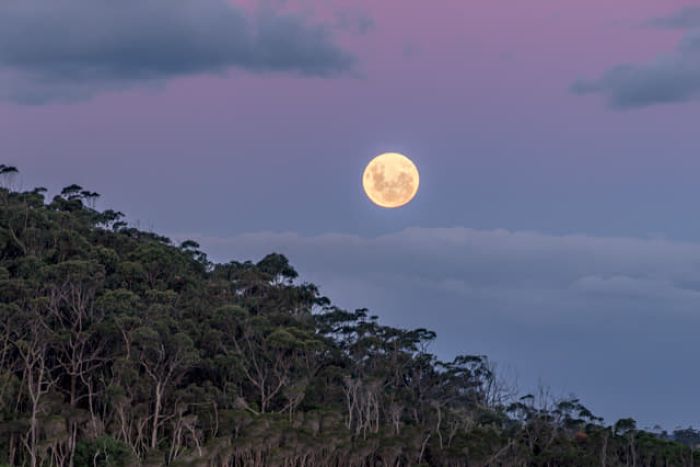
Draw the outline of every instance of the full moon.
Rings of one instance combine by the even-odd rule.
[[[362,180],[364,191],[372,202],[384,208],[395,208],[403,206],[410,202],[417,193],[419,185],[419,173],[414,163],[407,157],[398,153],[384,153],[371,160],[365,169]]]

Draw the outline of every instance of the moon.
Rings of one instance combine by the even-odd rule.
[[[385,153],[377,156],[369,162],[364,171],[362,181],[364,190],[369,199],[377,205],[386,208],[396,208],[406,205],[415,197],[419,187],[419,173],[414,163],[407,157],[399,153]]]

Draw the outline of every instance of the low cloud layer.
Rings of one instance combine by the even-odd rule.
[[[690,371],[700,347],[695,331],[700,325],[700,245],[651,239],[603,238],[582,235],[560,236],[500,230],[484,231],[462,228],[416,228],[372,238],[337,234],[306,236],[290,233],[258,233],[225,238],[192,236],[219,261],[257,259],[274,250],[286,254],[305,279],[320,285],[321,291],[346,309],[367,306],[385,322],[406,327],[428,327],[439,332],[435,350],[447,359],[456,353],[484,353],[517,371],[522,388],[527,390],[541,380],[561,392],[574,391],[607,419],[635,415],[644,423],[695,423],[687,408],[695,402],[694,387],[700,384],[700,376]]]
[[[315,76],[330,76],[350,71],[354,58],[335,44],[331,32],[324,26],[311,23],[301,16],[274,13],[268,10],[255,13],[247,13],[224,0],[122,0],[117,2],[106,0],[22,0],[0,2],[0,90],[2,97],[26,103],[40,103],[55,99],[70,100],[88,98],[99,91],[141,84],[157,84],[177,76],[206,73],[222,73],[232,67],[258,72],[286,72]]]
[[[273,250],[288,252],[307,272],[319,277],[328,276],[400,278],[429,288],[444,289],[459,295],[500,298],[516,291],[527,290],[536,295],[548,291],[566,294],[574,302],[602,295],[626,298],[669,299],[681,305],[686,299],[700,300],[700,245],[645,239],[592,237],[583,235],[558,236],[527,232],[512,232],[504,230],[484,231],[462,228],[411,228],[398,233],[373,238],[336,234],[306,237],[291,233],[265,233],[242,235],[231,238],[199,237],[219,259],[244,256],[253,259]]]
[[[647,63],[637,64],[621,64],[608,69],[600,78],[591,80],[581,79],[572,85],[571,90],[577,94],[599,94],[603,96],[610,107],[618,109],[640,108],[658,104],[679,103],[700,99],[700,7],[687,7],[669,16],[654,19],[647,24],[653,27],[669,29],[687,29],[686,34],[673,52],[659,56]]]

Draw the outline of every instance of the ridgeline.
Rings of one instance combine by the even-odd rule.
[[[700,437],[692,428],[664,435],[638,430],[632,418],[606,425],[576,399],[555,400],[531,395],[517,396],[499,380],[486,356],[465,355],[444,363],[426,350],[435,333],[425,329],[404,330],[386,326],[364,309],[346,311],[336,307],[312,284],[301,282],[284,256],[273,253],[258,261],[214,264],[193,240],[174,246],[168,238],[128,226],[120,212],[95,210],[97,194],[71,184],[49,202],[41,188],[19,193],[9,189],[14,167],[0,166],[5,188],[0,188],[0,466],[324,466],[465,466],[700,466],[694,451]]]

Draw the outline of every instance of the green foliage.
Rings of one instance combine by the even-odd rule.
[[[93,440],[81,440],[76,445],[75,450],[74,467],[127,467],[132,465],[136,461],[133,454],[127,445],[114,439],[109,436],[103,436]]]
[[[576,399],[553,400],[543,396],[514,396],[498,377],[485,355],[462,355],[444,363],[425,350],[436,334],[426,329],[406,330],[385,326],[365,309],[350,311],[339,309],[312,284],[299,282],[297,273],[284,256],[275,252],[256,262],[211,263],[194,240],[175,245],[163,236],[129,227],[120,212],[95,210],[97,194],[72,184],[46,204],[43,188],[21,193],[0,188],[0,465],[35,466],[229,465],[350,466],[386,465],[399,466],[623,466],[694,466],[700,435],[692,429],[657,435],[638,430],[633,419],[623,419],[608,428]],[[0,177],[7,181],[17,170],[0,164]]]

